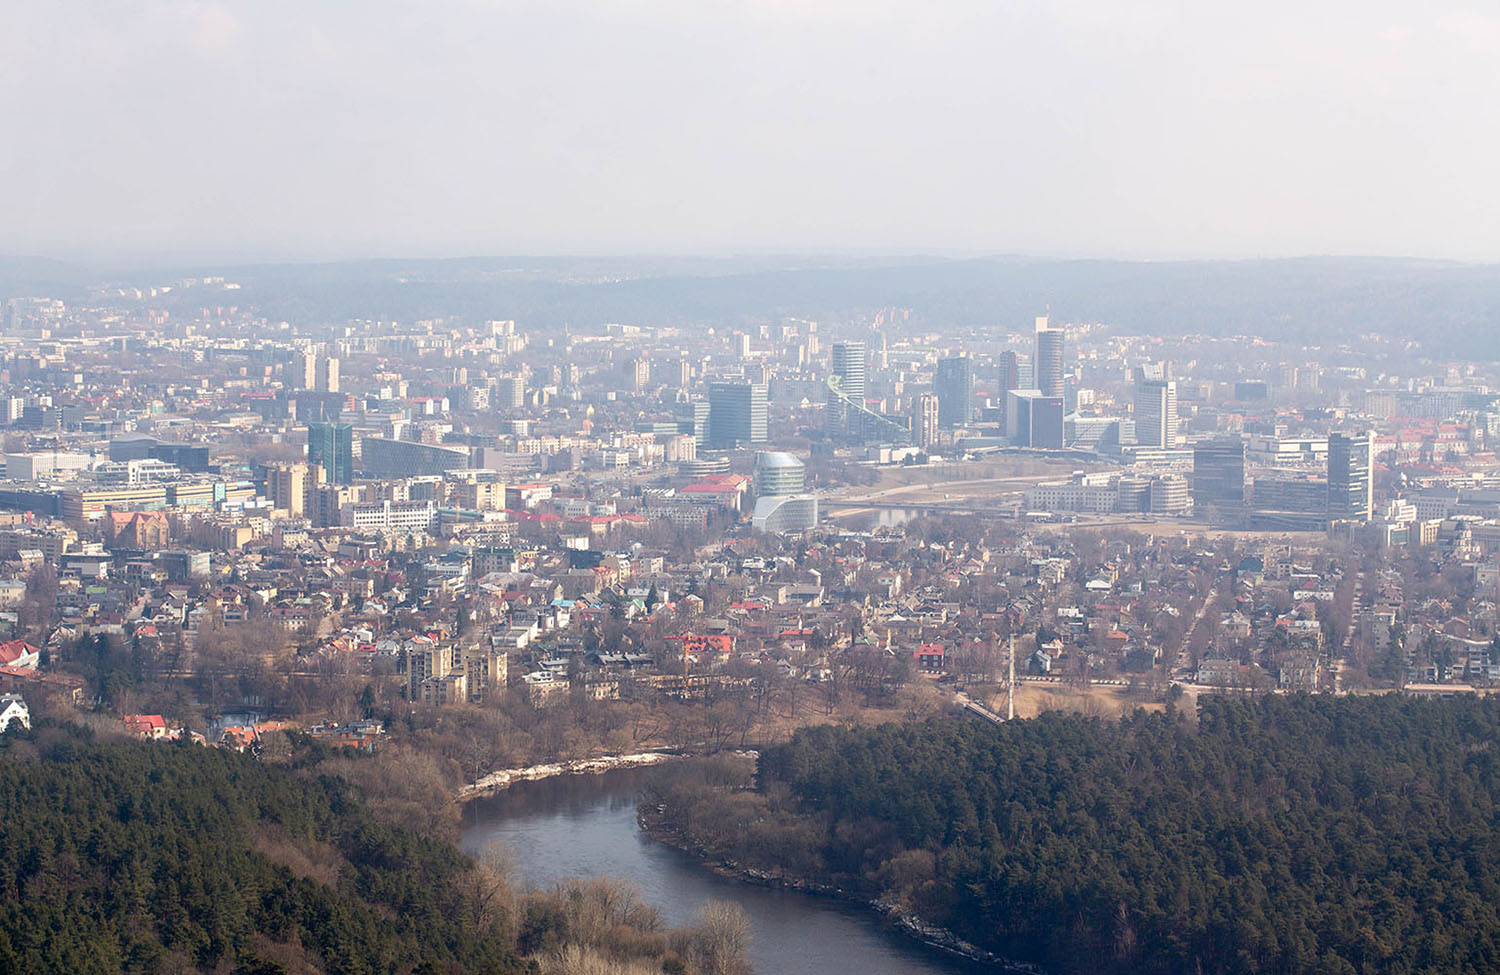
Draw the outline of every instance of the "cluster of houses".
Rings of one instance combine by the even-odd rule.
[[[71,668],[69,654],[83,639],[105,637],[144,653],[165,677],[186,676],[210,652],[299,658],[301,673],[363,674],[398,685],[414,706],[484,705],[515,693],[542,707],[581,696],[602,701],[645,691],[693,698],[767,674],[815,684],[838,680],[848,650],[902,680],[921,674],[985,680],[1001,676],[1009,634],[1021,634],[1018,672],[1046,678],[1125,679],[1138,675],[1249,689],[1328,690],[1360,678],[1403,684],[1500,681],[1500,654],[1493,645],[1500,599],[1500,542],[1455,519],[1429,545],[1387,552],[1365,572],[1366,551],[1305,535],[1214,540],[1126,530],[1084,532],[1011,521],[928,520],[898,528],[852,528],[830,522],[792,535],[736,530],[697,546],[649,544],[636,521],[614,521],[583,538],[560,516],[507,538],[462,531],[442,537],[340,528],[214,553],[104,549],[99,558],[69,560],[66,539],[29,572],[14,558],[0,597],[0,692],[60,693],[83,705],[97,695]],[[208,744],[251,749],[267,726],[255,721],[209,731]],[[183,733],[134,714],[129,731],[152,738]],[[113,538],[145,532],[155,520],[112,519]],[[329,730],[334,739],[372,743],[367,731]],[[33,524],[23,530],[44,535],[53,527]]]
[[[307,725],[291,721],[271,720],[254,713],[234,713],[215,717],[209,721],[205,733],[191,730],[158,714],[126,714],[121,720],[124,731],[134,737],[149,741],[177,741],[185,738],[196,744],[230,749],[238,752],[258,754],[264,737],[274,732],[298,732],[329,747],[374,752],[386,734],[384,724],[376,720],[361,720],[343,723],[332,722]]]

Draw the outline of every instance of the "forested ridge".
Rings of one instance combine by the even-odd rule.
[[[1391,695],[1360,698],[1270,696],[1257,701],[1205,697],[1196,724],[1186,714],[1138,714],[1117,723],[1058,714],[996,726],[964,719],[866,728],[810,727],[762,756],[757,792],[678,784],[663,789],[667,823],[694,843],[749,866],[830,882],[891,900],[999,954],[1059,972],[1262,973],[1492,973],[1500,970],[1500,700],[1421,701]]]
[[[422,972],[522,972],[501,918],[488,916],[471,880],[475,866],[451,845],[382,823],[338,779],[300,777],[231,752],[179,744],[95,741],[81,728],[66,726],[39,729],[33,736],[0,735],[0,973],[145,973],[322,971],[334,975]]]
[[[293,321],[491,316],[497,308],[537,329],[589,327],[589,323],[643,320],[692,327],[776,319],[787,314],[825,318],[893,305],[908,309],[924,325],[1022,326],[1046,305],[1062,320],[1105,322],[1130,334],[1258,335],[1269,340],[1301,342],[1311,334],[1332,345],[1374,333],[1401,344],[1415,337],[1429,354],[1474,358],[1500,348],[1500,331],[1494,328],[1500,303],[1500,267],[1394,258],[1324,257],[1234,261],[1131,261],[989,257],[952,260],[920,256],[869,257],[767,255],[753,258],[628,258],[526,257],[352,261],[152,270],[105,269],[38,259],[0,257],[0,299],[38,294],[74,299],[102,280],[144,289],[182,276],[223,275],[241,285],[236,297],[269,318]],[[200,293],[188,288],[158,298],[166,307],[196,308]]]

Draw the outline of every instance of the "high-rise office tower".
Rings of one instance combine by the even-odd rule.
[[[317,354],[311,350],[306,350],[295,354],[286,366],[286,384],[292,388],[306,390],[317,390]]]
[[[1035,389],[1036,387],[1034,363],[1030,355],[1017,355],[1017,372],[1018,376],[1016,389]]]
[[[733,448],[744,444],[763,443],[768,440],[768,414],[767,389],[766,385],[743,382],[718,382],[709,384],[709,444],[721,448]]]
[[[1024,388],[1020,385],[1021,377],[1021,357],[1014,351],[1008,350],[1001,353],[997,359],[996,368],[997,397],[1003,401],[1006,393],[1013,389]]]
[[[1331,519],[1369,521],[1373,510],[1373,439],[1369,431],[1350,435],[1330,433],[1328,447],[1328,514]]]
[[[1002,431],[1005,427],[1005,414],[1009,392],[1016,389],[1023,388],[1020,383],[1021,379],[1020,358],[1014,351],[1007,350],[998,357],[996,365],[996,396],[995,401],[1000,411]]]
[[[1063,398],[1059,396],[1047,396],[1034,389],[1007,392],[1006,435],[1014,446],[1038,449],[1060,449],[1064,446],[1065,416]]]
[[[1193,462],[1191,494],[1195,507],[1201,511],[1206,508],[1244,507],[1245,501],[1245,443],[1239,435],[1227,435],[1197,442],[1193,446]]]
[[[320,391],[334,393],[340,392],[340,360],[335,357],[324,357],[318,361],[317,387]]]
[[[833,344],[831,351],[831,376],[836,384],[838,392],[860,407],[864,406],[866,390],[866,347],[863,341],[846,341]],[[848,403],[830,391],[827,408],[826,425],[831,432],[841,435],[850,433],[851,420]]]
[[[831,373],[838,377],[841,391],[856,402],[863,402],[866,394],[866,363],[867,351],[865,341],[844,341],[833,344],[831,354]]]
[[[323,468],[326,482],[331,485],[344,485],[352,483],[354,466],[353,459],[353,428],[350,424],[316,423],[308,425],[308,464]]]
[[[1065,330],[1048,327],[1048,317],[1038,317],[1036,321],[1035,383],[1037,389],[1047,396],[1063,396],[1065,392],[1063,364]]]
[[[1172,449],[1178,446],[1178,416],[1177,389],[1168,366],[1158,365],[1138,367],[1136,371],[1135,412],[1135,424],[1138,444]]]
[[[970,421],[973,407],[974,391],[973,360],[965,355],[942,358],[937,363],[934,386],[939,405],[939,425],[945,428],[965,425]]]
[[[913,402],[911,422],[911,434],[913,443],[919,447],[930,447],[938,441],[939,421],[939,402],[936,394],[925,392],[916,396]]]

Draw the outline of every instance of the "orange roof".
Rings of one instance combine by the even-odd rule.
[[[668,638],[673,640],[682,642],[684,651],[689,653],[707,650],[715,650],[721,653],[728,653],[732,651],[733,643],[732,636],[720,634],[690,635],[692,634]]]
[[[39,650],[25,641],[17,639],[0,643],[0,664],[7,664],[21,657],[39,654]]]

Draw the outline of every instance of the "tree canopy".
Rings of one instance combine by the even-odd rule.
[[[1482,973],[1500,970],[1500,699],[1425,701],[1390,695],[1375,697],[1270,696],[1259,700],[1203,698],[1197,727],[1178,714],[1138,714],[1118,722],[1056,714],[1000,726],[956,719],[868,728],[810,727],[762,756],[758,794],[797,835],[801,871],[900,901],[977,944],[1055,972],[1264,973]],[[743,861],[774,860],[775,842],[757,835],[758,826],[739,830]],[[753,810],[743,813],[747,824],[765,819]]]
[[[379,822],[339,779],[305,779],[231,752],[185,744],[95,741],[77,726],[51,726],[27,736],[0,736],[0,973],[144,973],[210,970],[272,973],[307,962],[330,975],[383,975],[420,970],[502,973],[524,971],[501,924],[479,922],[469,878],[475,866],[451,845]]]

